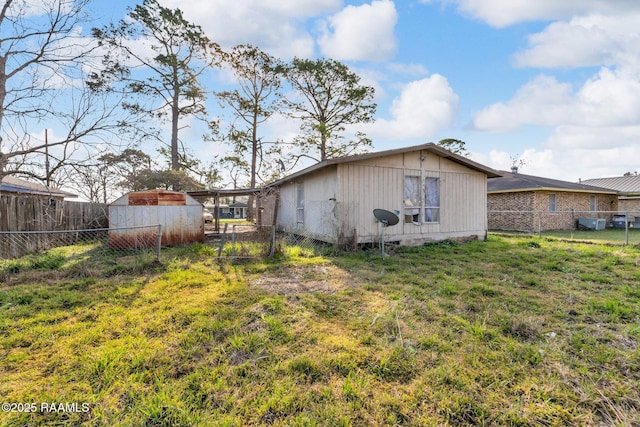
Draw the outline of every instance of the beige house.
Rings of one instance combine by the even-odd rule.
[[[273,183],[270,188],[272,195],[262,202],[264,224],[273,221],[273,211],[277,212],[276,225],[283,231],[307,236],[333,244],[359,244],[379,241],[382,226],[373,215],[373,209],[383,209],[396,213],[400,219],[399,223],[384,230],[385,240],[407,245],[417,245],[430,241],[449,239],[485,239],[487,232],[487,206],[486,193],[487,177],[500,176],[494,170],[444,149],[432,143],[411,147],[325,160]]]
[[[605,223],[611,218],[611,212],[617,210],[617,192],[606,188],[522,174],[515,168],[510,172],[501,171],[502,177],[488,179],[488,228],[494,230],[517,230],[521,231],[540,230],[575,229],[580,218],[597,218],[604,219]]]

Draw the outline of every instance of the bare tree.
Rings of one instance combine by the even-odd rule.
[[[87,21],[85,9],[90,0],[6,0],[0,11],[0,177],[10,174],[26,175],[48,182],[52,180],[55,174],[69,164],[96,154],[90,146],[108,139],[121,128],[123,121],[116,118],[115,110],[117,101],[89,91],[83,81],[83,69],[93,48],[91,41],[79,36],[79,25]],[[58,129],[50,139],[34,136],[49,126]]]
[[[70,187],[82,197],[92,202],[107,204],[125,192],[130,190],[134,187],[133,183],[138,175],[144,170],[150,170],[152,166],[152,161],[149,155],[138,149],[127,148],[119,153],[107,152],[89,162],[73,165],[68,169]]]

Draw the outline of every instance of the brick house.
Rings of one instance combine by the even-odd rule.
[[[513,168],[511,172],[501,171],[502,177],[488,179],[487,188],[488,218],[488,228],[496,230],[517,230],[522,231],[539,230],[576,229],[578,218],[600,218],[609,219],[612,211],[617,210],[618,196],[615,190],[578,183],[569,182],[518,173],[517,168]]]
[[[640,175],[628,173],[621,177],[602,178],[583,180],[582,183],[610,189],[618,192],[618,210],[621,212],[635,212],[640,217]]]

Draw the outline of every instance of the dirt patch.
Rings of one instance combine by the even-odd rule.
[[[250,282],[251,285],[279,294],[310,293],[316,292],[333,293],[354,286],[354,277],[347,272],[333,265],[315,265],[313,266],[296,266],[279,268],[278,270],[266,273]]]

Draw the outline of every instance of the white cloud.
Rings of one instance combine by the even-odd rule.
[[[379,119],[374,123],[370,132],[374,136],[396,140],[416,138],[426,138],[434,135],[440,130],[450,126],[458,109],[458,96],[450,86],[446,78],[437,73],[427,78],[411,82],[403,87],[399,97],[394,100],[390,108],[392,120]]]
[[[581,17],[576,17],[567,22],[556,22],[551,24],[541,32],[529,36],[529,49],[515,54],[515,62],[517,66],[525,67],[529,66],[553,68],[557,67],[570,68],[599,65],[610,65],[617,64],[623,66],[635,63],[640,52],[640,29],[638,25],[640,18],[640,13],[632,13],[623,15],[592,15]]]
[[[460,10],[497,27],[534,19],[567,19],[550,24],[540,32],[529,36],[528,47],[514,55],[514,65],[521,67],[561,68],[600,67],[595,74],[581,82],[566,83],[551,75],[539,75],[518,89],[510,99],[487,106],[475,115],[473,123],[476,130],[496,132],[514,132],[514,146],[523,147],[518,142],[516,132],[527,126],[540,126],[549,128],[549,137],[542,141],[539,148],[526,150],[521,157],[525,162],[523,173],[573,181],[604,176],[620,176],[623,172],[636,170],[640,151],[638,140],[640,132],[640,29],[637,24],[640,19],[640,2],[591,0],[558,2],[554,1],[517,1],[455,0]],[[488,156],[477,155],[477,160],[496,168],[509,169],[511,157],[503,151],[492,151]],[[519,10],[509,10],[518,5],[523,7]],[[581,74],[572,73],[574,78]]]
[[[566,120],[571,111],[569,106],[574,103],[570,85],[559,83],[555,78],[547,76],[538,76],[518,90],[512,99],[505,103],[498,103],[488,106],[477,114],[474,120],[474,127],[479,130],[496,132],[513,131],[526,124],[553,125],[564,118]]]
[[[635,0],[439,0],[445,4],[455,4],[460,12],[473,18],[481,20],[492,26],[500,28],[526,21],[567,19],[573,16],[591,13],[601,13],[605,14],[620,13],[640,12],[640,3]],[[423,3],[431,3],[435,0],[422,0]]]
[[[389,0],[375,0],[370,4],[366,4],[359,6],[348,6],[325,21],[322,27],[322,34],[318,41],[321,50],[324,55],[338,60],[364,60],[381,61],[390,59],[395,54],[397,43],[393,33],[398,18],[394,3]]]
[[[474,120],[474,127],[479,130],[490,131],[506,131],[515,130],[525,125],[601,127],[634,125],[640,121],[640,82],[636,79],[622,75],[604,67],[595,77],[587,81],[577,92],[573,92],[570,85],[558,82],[554,77],[540,76],[529,82],[517,91],[513,98],[505,103],[498,103],[488,106],[477,114]]]
[[[640,147],[625,147],[623,148],[608,148],[595,151],[577,148],[573,149],[528,149],[514,157],[510,153],[499,150],[491,150],[488,154],[478,153],[472,153],[471,158],[476,161],[498,170],[509,171],[514,162],[521,163],[519,167],[519,173],[574,182],[587,179],[614,176],[620,176],[628,171],[637,171],[638,165],[632,160],[640,155]]]
[[[623,149],[627,147],[640,147],[638,143],[638,136],[640,133],[640,125],[632,125],[628,126],[591,127],[583,126],[560,126],[556,128],[545,142],[546,146],[562,149],[578,149],[585,150],[612,149]],[[639,156],[631,160],[637,164]],[[619,162],[624,159],[618,159]]]
[[[398,74],[410,75],[415,76],[423,76],[428,74],[428,70],[421,64],[409,63],[411,64],[394,63],[390,63],[387,65],[387,69],[392,72]]]
[[[209,37],[226,49],[239,44],[252,44],[280,58],[287,59],[295,56],[306,57],[314,56],[314,41],[305,26],[306,20],[327,13],[336,12],[342,5],[342,0],[308,0],[303,2],[296,0],[245,0],[239,1],[217,0],[161,0],[163,6],[181,9],[189,20],[202,26]]]

